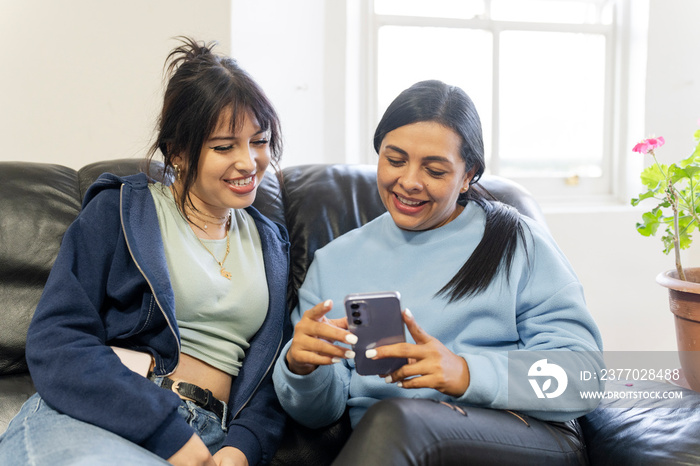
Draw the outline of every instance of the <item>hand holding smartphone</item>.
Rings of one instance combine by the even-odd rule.
[[[358,337],[358,341],[353,347],[355,354],[355,365],[357,373],[361,375],[387,375],[408,363],[407,358],[386,358],[374,360],[366,358],[365,354],[366,350],[386,345],[405,342],[404,324],[401,313],[400,296],[399,292],[379,292],[377,293],[359,293],[347,295],[344,301],[348,324],[348,329]]]

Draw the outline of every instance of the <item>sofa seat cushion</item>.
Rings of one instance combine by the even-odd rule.
[[[9,423],[19,410],[26,400],[36,392],[30,376],[28,373],[13,375],[4,375],[0,376],[0,434],[4,433]]]

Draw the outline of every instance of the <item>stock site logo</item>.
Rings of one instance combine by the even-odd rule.
[[[535,362],[528,371],[529,381],[538,398],[555,398],[561,395],[565,390],[568,384],[568,378],[565,371],[559,365],[552,363],[548,363],[546,359],[542,359]],[[552,391],[552,379],[556,380],[556,386]],[[542,383],[540,386],[540,379]]]

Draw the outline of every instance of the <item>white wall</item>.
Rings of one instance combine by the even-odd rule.
[[[660,159],[669,163],[691,154],[689,148],[694,147],[693,135],[700,125],[700,28],[697,23],[700,16],[700,2],[693,0],[652,0],[650,12],[649,50],[647,78],[646,109],[646,128],[649,134],[666,137],[666,146],[659,153]]]
[[[296,0],[292,2],[276,0],[233,0],[232,17],[232,53],[243,67],[250,72],[267,93],[280,115],[285,146],[282,163],[286,166],[310,162],[326,162],[324,147],[326,124],[324,112],[324,94],[325,34],[324,29],[325,9],[323,0]]]
[[[284,165],[360,159],[356,154],[346,154],[345,148],[357,143],[345,139],[346,116],[342,94],[344,74],[343,16],[345,0],[207,0],[195,2],[184,0],[122,0],[118,2],[98,2],[87,0],[0,0],[0,123],[1,159],[59,163],[77,168],[89,162],[120,157],[142,157],[150,142],[160,100],[163,59],[175,43],[169,38],[182,34],[220,42],[220,51],[232,53],[264,87],[280,112],[286,141]],[[672,258],[660,254],[660,240],[640,237],[633,228],[640,212],[623,204],[601,208],[546,208],[546,215],[551,231],[571,261],[585,286],[589,307],[600,325],[607,350],[674,350],[675,336],[665,290],[653,282],[657,273],[673,266]],[[668,141],[663,153],[672,159],[689,148],[700,111],[700,63],[697,59],[700,42],[700,30],[695,23],[700,14],[700,2],[693,0],[650,0],[648,72],[638,75],[647,82],[645,133],[637,136],[664,135]],[[700,265],[700,248],[688,260]]]
[[[115,2],[84,0],[0,0],[0,140],[2,144],[0,160],[20,160],[57,163],[77,168],[93,161],[123,157],[142,157],[149,146],[156,121],[161,90],[163,64],[168,52],[177,44],[171,38],[178,35],[192,35],[199,38],[219,41],[223,52],[230,52],[230,0],[208,0],[196,2],[185,0],[122,0]]]
[[[285,150],[281,165],[289,166],[307,163],[340,163],[354,159],[346,154],[345,109],[345,0],[296,0],[292,1],[276,0],[232,0],[232,53],[243,67],[257,79],[275,105],[280,115],[285,142]]]

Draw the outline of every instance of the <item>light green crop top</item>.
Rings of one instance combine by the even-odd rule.
[[[202,245],[177,207],[171,190],[159,182],[149,186],[155,203],[163,240],[168,268],[175,297],[176,316],[181,338],[182,352],[201,360],[233,376],[238,374],[250,340],[262,325],[268,309],[269,299],[260,239],[255,223],[251,216],[243,209],[233,209],[230,233],[230,251],[223,267],[232,274],[230,281],[221,275],[217,261],[225,256],[226,240],[201,240],[216,257],[216,260]]]

